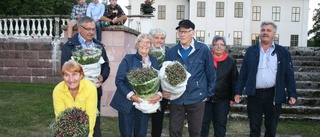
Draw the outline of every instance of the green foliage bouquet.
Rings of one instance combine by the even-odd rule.
[[[158,90],[159,92],[160,83],[158,77],[158,71],[152,68],[148,67],[144,68],[138,68],[133,70],[127,74],[127,77],[136,94],[142,99],[144,100],[148,100],[153,96],[155,95]]]
[[[73,51],[72,53],[73,59],[82,65],[86,65],[96,63],[100,60],[102,52],[102,50],[99,46],[95,45],[93,47],[89,48],[78,48],[74,50]]]
[[[157,60],[159,65],[159,67],[161,67],[163,62],[164,62],[164,54],[162,50],[151,50],[153,51],[149,52],[149,56],[150,55],[154,57],[158,59]]]
[[[102,46],[95,44],[93,44],[88,47],[85,45],[76,45],[72,52],[72,56],[71,58],[81,64],[82,67],[85,75],[85,79],[86,79],[94,83],[97,88],[101,86],[99,83],[98,78],[101,72],[101,64],[103,64],[105,62],[102,57],[102,50],[104,50]]]
[[[54,134],[55,137],[88,137],[89,133],[89,118],[87,114],[83,110],[73,107],[75,108],[69,108],[64,111],[57,117],[52,126],[52,130]]]
[[[165,91],[171,93],[171,95],[170,100],[174,100],[178,98],[183,94],[186,89],[187,82],[189,78],[191,75],[184,67],[180,62],[176,61],[166,61],[163,63],[163,67],[160,69],[159,76],[161,82],[161,86],[164,92]]]

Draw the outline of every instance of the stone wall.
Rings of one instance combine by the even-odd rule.
[[[43,83],[56,83],[62,80],[60,72],[60,61],[59,56],[53,56],[53,54],[60,54],[58,53],[53,53],[53,48],[51,44],[52,39],[31,39],[27,40],[21,39],[0,39],[0,82],[20,82]]]
[[[50,39],[0,39],[0,82],[16,82],[39,83],[52,83],[56,84],[63,80],[61,76],[60,65],[61,47],[66,41],[66,27],[64,27],[64,38],[53,41]],[[103,94],[101,101],[101,116],[117,116],[117,111],[110,107],[110,102],[116,90],[115,82],[115,78],[118,67],[124,56],[129,53],[135,53],[134,42],[139,32],[124,26],[110,26],[106,28],[103,28],[102,37],[102,42],[105,46],[106,53],[109,59],[110,70],[110,74],[107,80],[102,84]]]

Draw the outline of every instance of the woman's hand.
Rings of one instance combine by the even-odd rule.
[[[149,100],[149,104],[154,104],[158,102],[161,98],[161,96],[157,94],[156,94],[150,99]]]
[[[137,95],[132,95],[130,98],[131,100],[137,103],[141,103],[142,102]]]

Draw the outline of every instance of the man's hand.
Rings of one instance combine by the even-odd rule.
[[[96,84],[96,88],[102,87],[101,86],[103,83],[103,78],[100,74],[97,79],[98,80]]]
[[[235,104],[237,103],[233,101],[230,101],[230,107],[234,105]]]
[[[81,15],[77,15],[76,18],[78,20],[82,19],[81,18]]]
[[[234,97],[235,103],[239,103],[241,101],[240,96],[241,95],[235,95]]]
[[[163,91],[162,94],[163,98],[168,99],[170,98],[171,94],[169,92]]]
[[[294,105],[296,103],[296,99],[294,97],[290,97],[289,103],[290,105]]]

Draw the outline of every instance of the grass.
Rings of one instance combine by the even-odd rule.
[[[52,101],[52,91],[55,85],[51,84],[20,83],[12,83],[0,82],[0,137],[52,137],[49,126],[54,117]],[[281,121],[278,126],[278,134],[282,137],[300,136],[307,137],[316,137],[320,135],[320,123],[312,121]],[[227,136],[244,137],[248,136],[249,130],[248,120],[229,120],[227,127]],[[120,136],[118,126],[117,118],[111,117],[102,117],[101,121],[102,135],[109,137],[115,137]],[[168,117],[164,119],[163,136],[169,136],[168,131]],[[187,128],[184,127],[183,136],[188,136]],[[212,129],[211,130],[210,136],[213,136]],[[150,131],[148,131],[148,136],[150,136]]]

